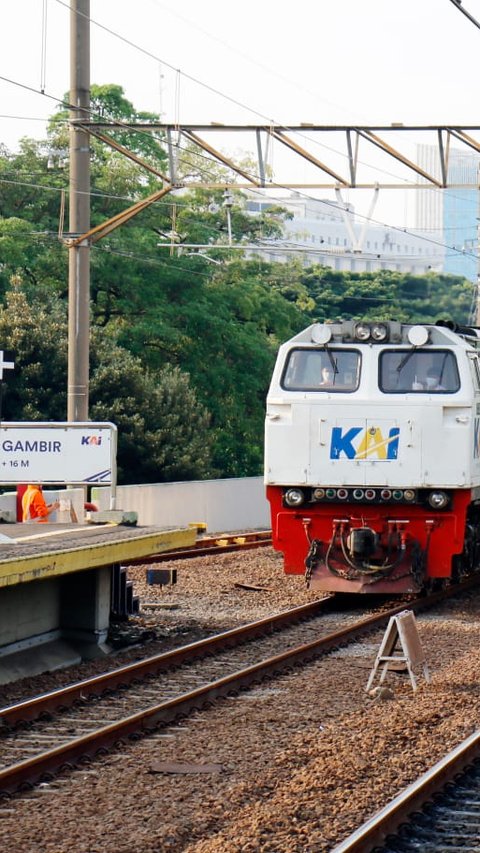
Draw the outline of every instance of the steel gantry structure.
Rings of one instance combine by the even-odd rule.
[[[480,153],[480,126],[409,126],[397,124],[378,126],[325,126],[309,124],[291,125],[247,125],[107,122],[77,120],[73,123],[77,130],[89,134],[136,163],[159,179],[161,185],[157,191],[84,234],[70,238],[69,245],[79,244],[86,239],[94,243],[170,192],[183,188],[227,189],[356,190],[378,189],[393,190],[464,188],[479,189],[479,182],[469,183],[454,182],[449,180],[449,161],[452,142],[460,144],[465,151]],[[112,134],[116,130],[153,133],[165,148],[169,166],[167,174],[119,143]],[[178,170],[179,155],[185,145],[227,168],[226,176],[221,181],[183,177]],[[234,158],[223,153],[218,140],[222,137],[228,142],[233,135],[242,135],[256,150],[256,169],[248,170]],[[418,145],[419,141],[435,149],[436,170],[427,171],[416,156],[409,154],[399,142]],[[274,142],[287,150],[292,155],[275,178],[269,164]],[[292,180],[290,169],[298,170],[298,161],[310,168],[310,175],[302,181]],[[380,151],[383,156],[383,165],[368,163],[366,159]],[[402,169],[401,174],[395,176],[387,169],[388,161]],[[213,135],[215,144],[208,140]]]
[[[401,124],[333,126],[304,123],[289,126],[276,123],[229,125],[213,122],[206,124],[104,121],[90,112],[90,0],[70,0],[70,179],[69,230],[60,237],[69,250],[69,323],[68,420],[86,420],[88,416],[89,280],[90,246],[171,192],[184,188],[296,190],[335,190],[339,198],[342,190],[389,190],[466,188],[479,189],[478,176],[475,183],[453,183],[448,169],[452,142],[480,155],[480,126],[439,125],[415,126]],[[94,228],[90,228],[90,194],[89,141],[92,136],[136,163],[159,180],[159,189]],[[154,134],[165,149],[168,165],[167,173],[117,141],[114,134],[119,130]],[[227,168],[220,184],[203,176],[189,177],[179,168],[180,154],[184,145]],[[219,141],[235,134],[250,137],[244,150],[256,149],[256,167],[252,170],[223,152]],[[435,146],[434,168],[427,172],[418,155],[414,142]],[[279,147],[291,162],[280,169],[278,159],[272,167],[274,147]],[[292,163],[310,172],[302,182],[292,178]],[[367,161],[372,152],[376,155],[372,164]],[[392,167],[399,170],[399,174],[390,173]]]

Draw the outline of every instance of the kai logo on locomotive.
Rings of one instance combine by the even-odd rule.
[[[330,450],[330,459],[338,460],[342,459],[355,460],[377,459],[383,461],[392,461],[398,458],[400,431],[399,427],[391,427],[385,437],[379,427],[373,426],[366,427],[362,426],[345,429],[337,426],[332,428]]]

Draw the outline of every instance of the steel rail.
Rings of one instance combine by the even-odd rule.
[[[334,597],[330,596],[249,623],[157,655],[152,656],[47,693],[0,709],[0,726],[11,728],[21,722],[32,721],[47,713],[72,706],[77,700],[83,700],[89,696],[97,696],[121,685],[172,669],[185,663],[256,638],[275,631],[300,621],[315,617],[326,607],[331,606]]]
[[[336,648],[359,637],[384,623],[387,616],[402,609],[404,604],[385,614],[369,617],[354,625],[262,661],[176,697],[129,716],[69,742],[0,770],[0,792],[13,792],[25,785],[29,786],[41,781],[47,773],[54,772],[65,765],[70,765],[84,757],[101,753],[127,738],[144,734],[160,726],[165,726],[182,716],[186,716],[194,710],[200,710],[218,698],[243,689],[260,680],[300,663],[305,663],[319,654]]]
[[[338,648],[384,625],[389,618],[405,609],[405,600],[399,605],[362,620],[355,624],[305,644],[288,650],[188,692],[133,714],[78,738],[0,770],[0,793],[5,795],[20,790],[24,786],[30,787],[45,779],[45,774],[54,773],[65,767],[70,769],[81,760],[104,752],[127,738],[139,737],[161,726],[165,726],[182,716],[206,707],[218,698],[242,690],[259,681],[299,664],[308,662],[318,655]],[[157,657],[180,661],[181,657],[187,657],[189,648],[206,654],[210,643],[220,647],[223,639],[235,644],[237,636],[246,635],[243,629],[257,631],[259,623],[251,624],[173,651]],[[447,592],[441,591],[409,603],[412,610],[423,610],[445,600]],[[101,682],[100,692],[122,677],[122,670],[90,680]],[[266,626],[281,626],[282,619],[291,622],[291,611],[287,611],[260,621]],[[450,594],[468,589],[478,584],[480,578],[473,577],[449,589]],[[65,689],[71,696],[84,697],[86,681]],[[147,673],[149,662],[157,660],[153,658],[130,665],[123,670],[136,670],[137,678],[145,663]],[[6,723],[8,713],[15,715],[22,705],[27,712],[28,702],[2,710],[1,715]],[[295,609],[296,613],[313,611],[320,601]],[[61,696],[62,690],[37,698],[47,700],[53,695]],[[113,681],[108,685],[108,675],[113,676]]]
[[[389,618],[405,609],[404,601],[397,606],[379,614],[368,617],[349,627],[288,650],[169,700],[165,701],[54,748],[0,770],[0,793],[11,793],[25,785],[30,786],[39,782],[48,774],[56,771],[65,765],[69,767],[83,758],[101,753],[127,738],[138,737],[158,727],[167,725],[180,717],[205,707],[216,699],[248,687],[252,684],[299,664],[308,662],[318,655],[338,648],[382,626]],[[412,610],[432,606],[445,598],[445,592],[439,592],[411,603]],[[227,636],[230,641],[243,634],[242,629],[234,630],[210,639],[217,645]],[[264,625],[280,624],[282,619],[289,620],[290,610],[276,617],[261,620]],[[167,654],[172,661],[176,655],[186,656],[189,646]],[[210,643],[208,639],[191,646],[207,650]],[[318,602],[294,610],[308,612],[309,607],[313,611]],[[258,630],[258,623],[251,623],[246,630]],[[81,683],[71,687],[72,692],[81,687]],[[137,674],[141,671],[143,662],[138,663]],[[105,689],[109,681],[106,677],[103,682]],[[131,665],[125,669],[134,669],[137,665]]]
[[[439,793],[443,788],[476,759],[480,756],[480,731],[476,731],[439,761],[416,781],[409,786],[389,803],[343,841],[332,849],[331,853],[370,853],[374,847],[382,844],[387,837],[395,833],[401,824],[405,822],[409,816],[426,804],[435,793]]]
[[[191,546],[187,546],[151,555],[145,558],[140,558],[126,561],[122,564],[131,566],[140,565],[147,565],[179,559],[187,559],[200,556],[248,550],[272,545],[272,536],[271,531],[263,531],[257,533],[220,535],[218,536],[199,539]]]

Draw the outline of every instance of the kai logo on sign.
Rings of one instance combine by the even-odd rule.
[[[398,454],[400,429],[392,426],[385,437],[379,427],[372,426],[368,428],[362,427],[353,427],[346,429],[339,427],[332,427],[330,454],[330,459],[337,459],[345,458],[351,460],[358,460],[375,459],[385,461],[397,460]]]
[[[98,446],[102,444],[102,438],[99,434],[99,436],[90,435],[92,436],[85,436],[85,435],[81,437],[81,445]]]

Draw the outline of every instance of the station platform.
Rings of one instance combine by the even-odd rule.
[[[107,641],[111,609],[112,570],[115,566],[168,550],[193,545],[196,539],[196,528],[161,528],[113,524],[29,524],[0,524],[0,684],[111,653]]]

